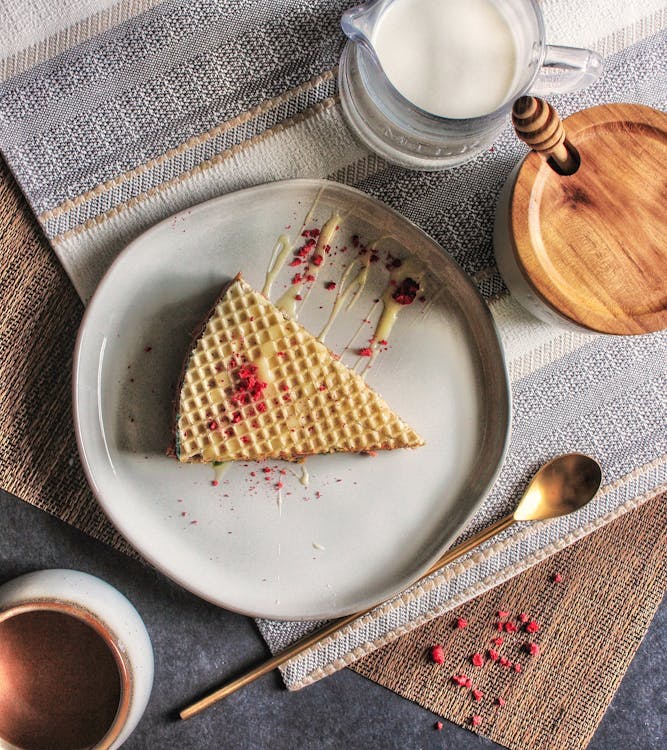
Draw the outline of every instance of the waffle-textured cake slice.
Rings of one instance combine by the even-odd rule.
[[[331,352],[300,325],[285,315],[267,299],[244,282],[239,275],[226,288],[218,300],[188,358],[179,390],[175,431],[175,454],[181,462],[210,462],[236,460],[293,459],[308,455],[338,452],[358,452],[421,446],[423,440],[390,409],[381,397],[365,384],[362,378],[337,360]]]

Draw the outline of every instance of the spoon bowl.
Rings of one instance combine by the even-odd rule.
[[[579,510],[593,498],[601,485],[602,473],[600,465],[591,457],[578,453],[572,453],[559,456],[544,464],[533,477],[513,514],[513,521],[535,521],[551,519]]]

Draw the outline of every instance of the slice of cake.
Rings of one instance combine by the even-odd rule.
[[[299,324],[285,315],[267,299],[244,282],[239,275],[223,290],[186,362],[177,398],[174,453],[181,462],[221,462],[233,460],[294,459],[310,455],[337,452],[359,452],[421,446],[424,441],[388,407],[384,400],[369,387],[360,376],[338,361],[330,351]]]

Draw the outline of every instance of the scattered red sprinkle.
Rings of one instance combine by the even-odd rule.
[[[518,620],[522,623],[526,623],[529,619],[529,615],[523,612],[518,615]]]
[[[482,717],[478,715],[476,715],[471,718],[471,722],[473,726],[479,726],[482,722]]]
[[[478,689],[474,689],[470,692],[472,692],[472,696],[475,701],[479,701],[483,698],[483,694],[484,695],[482,691]]]
[[[489,658],[493,661],[497,661],[499,658],[499,654],[497,651],[493,649],[489,649],[488,652]]]
[[[379,344],[382,346],[387,346],[387,340],[383,340],[385,339],[381,340],[380,339]]]
[[[522,665],[519,663],[515,663],[514,666],[514,671],[518,673],[522,672]]]
[[[323,263],[324,259],[322,255],[318,254],[317,254],[312,257],[311,261],[315,266],[319,267]]]
[[[496,625],[496,629],[500,631],[502,631],[504,628],[504,623],[500,622],[497,622]]]
[[[306,277],[306,281],[310,283],[314,282],[316,277],[312,274],[308,274]]]
[[[218,429],[218,424],[215,420],[211,420],[208,426],[210,430],[214,430]]]
[[[261,413],[265,412],[267,408],[265,402],[261,402],[256,405],[256,410]]]
[[[503,656],[501,656],[499,662],[501,666],[507,667],[511,667],[511,662],[507,657]]]
[[[292,285],[296,285],[302,283],[303,279],[302,275],[300,273],[296,273],[292,279]]]
[[[443,664],[445,660],[444,651],[442,645],[438,644],[431,647],[430,656],[432,661],[437,664]]]
[[[537,656],[540,652],[540,648],[538,644],[533,642],[525,643],[524,649],[532,656]]]
[[[271,473],[272,469],[271,468],[267,466],[268,467],[265,467],[261,470],[265,473]]]
[[[459,617],[456,621],[454,626],[458,629],[462,629],[468,626],[468,622],[465,618]]]
[[[336,289],[336,283],[332,281],[330,281],[325,284],[325,289],[330,291]]]
[[[517,627],[513,622],[509,621],[508,621],[504,623],[504,630],[509,633],[517,632],[518,628]]]
[[[232,417],[232,422],[234,423],[238,423],[241,421],[242,417],[240,412],[235,412]]]
[[[295,267],[301,265],[303,261],[299,258],[294,258],[290,263],[289,265],[292,267]]]
[[[480,653],[475,653],[471,658],[472,664],[477,667],[480,667],[484,665],[485,661],[483,655]]]
[[[526,632],[530,633],[534,633],[539,631],[540,630],[540,626],[539,625],[535,620],[532,620],[526,624],[525,627]]]
[[[555,583],[559,583],[563,581],[562,575],[558,572],[553,575],[552,580]]]
[[[492,638],[492,643],[497,646],[499,646],[503,645],[504,641],[504,639],[500,636],[493,639]]]
[[[211,481],[211,485],[214,487],[217,487],[219,483],[218,480],[215,479]]]
[[[472,685],[471,680],[467,676],[462,674],[463,675],[453,675],[451,679],[456,684],[460,687],[468,687]]]
[[[359,350],[358,354],[363,357],[371,357],[372,355],[372,349],[369,347],[364,347]]]
[[[505,610],[499,610],[497,614],[498,617],[501,618],[505,618],[509,616],[510,614],[510,612]]]
[[[439,721],[437,721],[434,726],[434,727],[437,731],[441,731],[443,728],[443,722]]]
[[[250,437],[247,435],[242,435],[240,439],[243,444],[248,444],[250,441]]]
[[[295,300],[298,301],[302,301],[302,295],[298,294],[296,295],[295,296]]]
[[[282,489],[284,485],[283,482],[279,481],[276,485],[277,490],[278,489]]]
[[[496,700],[497,705],[502,707],[502,706],[506,705],[506,700],[503,698],[499,696]]]

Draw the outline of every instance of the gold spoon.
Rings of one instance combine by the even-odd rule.
[[[593,498],[599,489],[602,477],[601,468],[595,460],[583,454],[571,453],[554,458],[539,469],[530,482],[514,511],[450,550],[430,567],[420,580],[427,577],[517,522],[546,520],[565,515],[581,508]],[[188,719],[239,689],[288,661],[325,638],[333,634],[379,605],[374,605],[367,609],[335,620],[302,638],[284,651],[180,711],[180,719]]]

